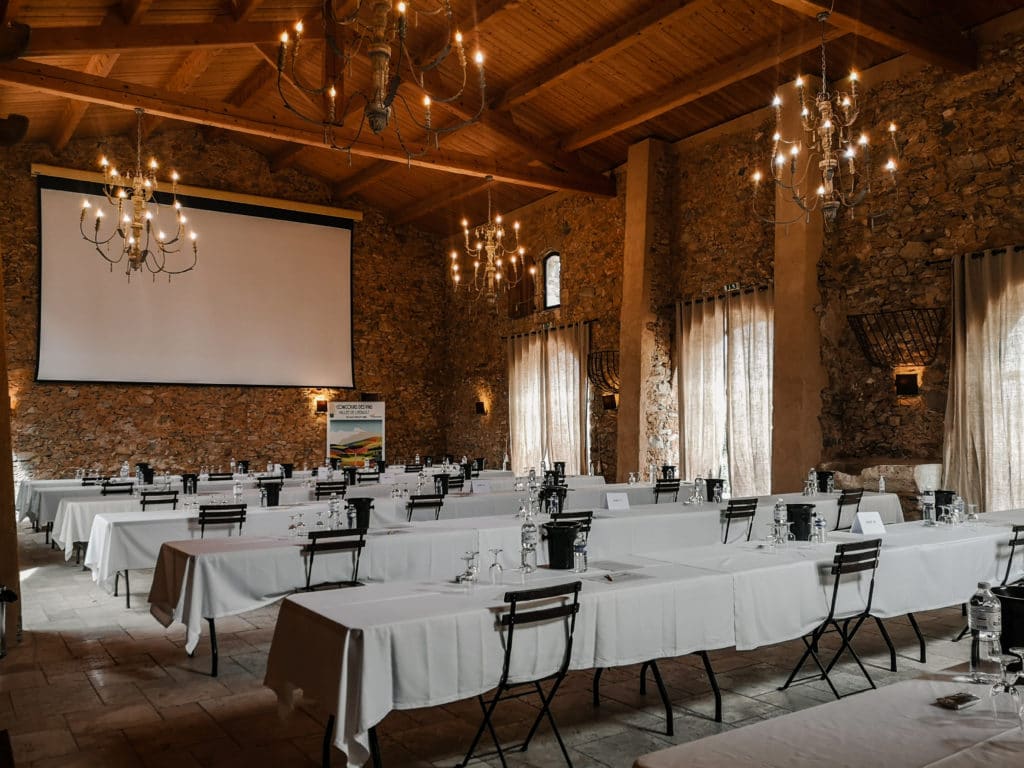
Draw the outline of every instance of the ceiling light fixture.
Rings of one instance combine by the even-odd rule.
[[[451,276],[453,287],[457,290],[464,285],[473,292],[473,298],[485,297],[489,304],[496,304],[498,293],[519,284],[523,277],[525,248],[521,246],[519,237],[520,225],[518,221],[512,223],[515,245],[506,245],[506,231],[501,214],[492,214],[491,187],[487,188],[488,205],[486,222],[471,229],[467,219],[462,220],[466,254],[473,262],[473,275],[464,280],[458,250],[451,250]],[[532,266],[528,269],[531,275],[536,271]],[[494,181],[489,175],[487,181]]]
[[[840,209],[852,209],[867,200],[869,206],[873,205],[872,175],[875,171],[868,134],[856,128],[860,110],[857,71],[850,73],[848,91],[829,92],[826,51],[826,23],[831,13],[823,11],[816,16],[821,25],[821,88],[812,103],[805,98],[804,79],[799,76],[795,82],[800,102],[800,121],[805,138],[783,136],[782,99],[776,94],[772,103],[775,120],[768,174],[756,170],[753,175],[753,209],[758,218],[773,224],[791,224],[820,209],[826,230],[833,230]],[[799,215],[787,221],[760,212],[762,181],[766,181],[766,190],[781,190],[789,201],[799,208]],[[896,124],[889,122],[888,132],[894,153],[883,166],[881,175],[898,195],[896,176],[899,149]],[[894,204],[884,211],[871,209],[867,215],[870,222],[893,211]],[[810,173],[813,166],[819,170],[817,174]]]
[[[467,57],[461,32],[453,31],[453,14],[449,0],[440,0],[436,7],[425,8],[405,2],[393,3],[385,0],[358,0],[350,14],[339,18],[335,9],[335,0],[323,0],[324,48],[319,60],[303,63],[299,52],[307,47],[319,55],[318,47],[303,45],[303,22],[296,22],[291,35],[287,32],[281,34],[277,61],[279,94],[284,107],[302,119],[320,126],[326,146],[347,151],[357,142],[367,124],[374,135],[380,135],[391,125],[403,150],[409,158],[425,155],[431,141],[437,147],[441,135],[453,132],[477,120],[485,107],[485,77],[482,51],[474,54],[480,102],[475,114],[455,124],[439,127],[432,124],[432,103],[447,104],[461,99],[469,82]],[[428,17],[443,17],[446,43],[439,52],[421,51],[422,59],[415,60],[407,46],[409,12]],[[427,76],[439,80],[442,66],[454,51],[460,72],[460,80],[452,93],[445,95],[427,85]],[[365,48],[371,70],[369,82],[360,87],[352,87],[346,97],[346,70],[351,80],[354,59]],[[412,148],[407,144],[395,112],[400,103],[410,121],[425,133],[424,147]],[[407,81],[402,78],[403,69],[407,70],[419,94],[422,110],[419,117],[399,89]],[[359,125],[351,139],[340,139],[336,134],[350,114],[361,107]],[[322,70],[320,85],[309,85],[301,74],[310,70],[310,63]],[[289,99],[284,84],[289,82],[307,96],[303,105]]]
[[[93,226],[87,230],[86,219],[92,207],[88,199],[84,201],[80,218],[80,230],[82,235],[111,266],[124,263],[125,273],[130,282],[132,274],[146,268],[154,277],[161,272],[170,276],[191,271],[197,264],[197,235],[193,230],[186,235],[187,218],[177,197],[178,173],[172,170],[170,200],[175,212],[175,225],[170,235],[158,229],[159,203],[156,197],[158,184],[156,177],[158,165],[155,157],[144,167],[142,161],[142,109],[136,107],[137,128],[136,164],[127,176],[122,176],[105,156],[99,161],[104,174],[103,193],[111,207],[115,210],[113,229],[105,236],[100,232],[105,218],[103,208],[96,207]],[[184,255],[181,264],[175,263],[186,243],[191,243],[191,264]],[[112,244],[116,252],[111,254]]]

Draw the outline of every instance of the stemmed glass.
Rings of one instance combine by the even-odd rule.
[[[293,538],[297,538],[298,534],[297,519],[297,515],[293,513],[289,515],[290,521],[288,527],[288,532],[289,536]]]
[[[296,537],[302,539],[306,538],[306,525],[304,521],[304,516],[301,512],[297,514],[297,521],[295,527],[296,533]]]
[[[458,581],[465,586],[468,591],[472,589],[477,579],[478,567],[476,564],[476,559],[479,553],[476,551],[466,551],[460,558],[465,561],[465,571],[458,576]]]
[[[1024,707],[1021,696],[1022,689],[1017,687],[1018,673],[1009,671],[1009,666],[1024,659],[1024,648],[1015,647],[1009,649],[1009,654],[1004,654],[999,656],[1001,675],[1001,680],[992,685],[990,692],[993,716],[997,715],[996,697],[1001,694],[1009,694],[1013,703],[1013,709],[1017,716],[1020,729],[1024,734]]]
[[[319,509],[316,513],[315,527],[317,531],[321,531],[325,530],[326,526],[325,518],[326,510],[324,509]]]
[[[503,582],[503,567],[500,561],[500,556],[503,551],[501,548],[492,548],[488,550],[492,555],[493,561],[489,568],[489,577],[492,585],[501,585]]]

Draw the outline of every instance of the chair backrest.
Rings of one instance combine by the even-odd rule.
[[[677,501],[680,488],[680,480],[676,479],[663,479],[656,479],[654,491],[655,503],[659,502],[660,496],[670,494],[672,495],[672,501]]]
[[[101,495],[125,494],[130,495],[133,490],[133,484],[130,482],[125,482],[103,481],[101,488]]]
[[[208,475],[208,479],[212,481],[215,480],[233,480],[233,474],[229,472],[210,472]]]
[[[321,481],[316,483],[315,488],[315,498],[318,502],[323,497],[329,497],[333,494],[337,494],[339,498],[344,498],[347,488],[347,483],[344,481]]]
[[[405,473],[419,473],[423,468],[423,464],[406,464],[404,468]]]
[[[753,522],[758,502],[758,500],[755,496],[750,498],[738,498],[729,500],[726,509],[723,513],[726,523],[726,527],[723,538],[723,543],[728,543],[730,527],[733,520],[748,520],[746,540],[749,542],[752,534]]]
[[[100,476],[88,476],[82,478],[82,485],[85,486],[99,485],[107,481],[107,478]]]
[[[841,491],[837,504],[837,512],[836,529],[839,529],[842,523],[843,511],[845,507],[853,507],[852,516],[856,516],[864,491],[863,487],[859,489],[849,489]]]
[[[365,545],[366,528],[355,528],[351,529],[339,529],[320,531],[312,531],[308,533],[308,543],[302,546],[302,552],[306,555],[305,580],[305,589],[310,591],[314,560],[316,555],[331,552],[350,552],[353,556],[352,584],[358,582],[358,575],[361,553]]]
[[[881,538],[837,544],[830,574],[834,576],[833,590],[828,619],[833,619],[841,577],[850,574],[870,571],[870,583],[864,611],[870,612],[872,602],[875,577],[880,554]]]
[[[365,471],[356,474],[358,484],[376,483],[380,482],[380,472],[366,472]]]
[[[1015,552],[1018,547],[1024,547],[1024,524],[1013,525],[1011,536],[1009,540],[1009,553],[1007,561],[1007,566],[1000,586],[1006,586],[1011,576],[1012,569]]]
[[[592,522],[594,514],[592,510],[576,510],[574,511],[556,512],[551,515],[552,522],[577,522],[579,531],[588,539],[592,526]]]
[[[443,496],[436,494],[431,494],[427,495],[411,495],[406,505],[407,511],[407,519],[411,522],[413,512],[417,509],[426,509],[434,511],[435,520],[439,519],[440,510],[443,504]]]
[[[273,485],[271,484],[283,485],[284,478],[283,475],[269,475],[257,478],[258,487],[262,487],[265,485]]]
[[[176,509],[178,498],[178,491],[142,491],[141,496],[141,504],[143,511],[152,506],[163,506],[170,505],[172,510]]]
[[[570,662],[576,617],[579,611],[579,594],[583,583],[576,581],[567,584],[506,592],[504,600],[509,606],[508,612],[500,615],[498,624],[507,629],[502,677],[498,687],[504,687],[509,677],[515,630],[526,626],[562,620],[566,623],[566,644],[559,669],[555,674],[560,677],[566,673]],[[555,602],[561,597],[563,602]]]
[[[455,490],[462,491],[464,488],[465,478],[461,475],[455,476],[449,475],[448,477],[447,486],[449,491]]]
[[[223,504],[201,505],[198,519],[201,530],[201,537],[205,537],[205,526],[210,525],[220,524],[233,525],[237,524],[239,534],[241,534],[243,524],[246,518],[247,505],[243,503],[238,504]]]

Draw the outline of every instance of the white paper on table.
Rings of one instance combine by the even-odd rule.
[[[865,511],[856,513],[855,519],[851,528],[851,533],[864,534],[885,534],[885,526],[878,512]]]
[[[610,510],[629,510],[629,500],[627,492],[608,492],[606,495],[607,508]]]
[[[490,481],[473,480],[472,483],[472,492],[475,494],[489,494],[491,491],[491,485]]]

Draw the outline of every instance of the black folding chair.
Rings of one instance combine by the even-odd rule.
[[[356,475],[358,484],[376,483],[380,482],[380,472],[361,472]]]
[[[355,528],[308,532],[308,543],[303,546],[301,551],[306,556],[305,571],[305,590],[310,591],[320,586],[361,586],[358,577],[361,553],[365,545],[366,528]],[[331,582],[323,582],[315,586],[311,585],[315,556],[332,552],[349,552],[352,556],[352,576],[350,580],[342,580]]]
[[[132,482],[125,482],[103,481],[101,488],[101,495],[105,496],[121,494],[130,495],[134,486]]]
[[[208,474],[208,480],[213,481],[232,480],[234,476],[231,472],[218,472],[216,473],[212,472]]]
[[[852,507],[851,521],[850,525],[842,526],[842,530],[849,530],[852,526],[853,520],[858,512],[864,491],[863,488],[851,490],[842,490],[837,505],[837,516],[836,525],[833,530],[840,530],[843,516],[844,507]]]
[[[207,525],[237,525],[239,536],[246,518],[247,503],[238,504],[223,504],[201,505],[199,509],[199,515],[198,520],[201,531],[201,538],[205,538],[205,530]]]
[[[589,534],[592,527],[593,511],[588,510],[584,511],[576,511],[556,512],[551,514],[551,522],[577,522],[579,531],[584,534],[584,538],[589,540]]]
[[[168,506],[175,511],[178,500],[178,491],[174,491],[141,491],[141,506],[144,512],[148,507],[159,506]]]
[[[347,490],[347,483],[344,481],[322,481],[315,484],[315,498],[318,502],[324,497],[329,498],[332,494],[336,494],[340,498],[344,498]]]
[[[506,749],[527,750],[543,719],[547,718],[567,765],[572,767],[572,763],[549,707],[568,670],[571,655],[576,616],[579,611],[580,580],[567,584],[528,590],[507,592],[503,600],[510,605],[508,612],[501,614],[497,622],[499,631],[505,630],[503,667],[500,680],[490,701],[481,694],[478,698],[483,714],[483,718],[464,759],[456,768],[463,768],[472,760],[485,729],[488,730],[497,751],[477,757],[482,759],[495,753],[503,767],[507,766],[504,753]],[[555,672],[534,680],[510,682],[511,668],[516,630],[533,625],[546,624],[557,621],[565,623],[565,646],[560,665]],[[492,718],[499,701],[519,698],[535,694],[539,697],[541,708],[522,744],[503,749],[496,732]],[[554,681],[546,694],[540,683]]]
[[[268,484],[283,484],[284,479],[283,475],[266,475],[257,478],[257,487],[262,487]]]
[[[464,489],[465,478],[461,475],[456,476],[450,475],[448,476],[447,487],[449,492],[454,491],[462,492]]]
[[[881,539],[837,544],[830,572],[834,578],[831,600],[827,616],[810,634],[802,637],[806,648],[799,661],[780,690],[784,690],[793,684],[811,680],[824,679],[837,699],[849,694],[840,694],[829,677],[829,673],[844,652],[848,651],[873,690],[876,686],[852,645],[852,640],[867,618],[873,618],[871,611],[876,572],[880,554]],[[842,576],[862,572],[871,572],[868,593],[863,610],[850,616],[836,617],[836,605]],[[827,665],[823,664],[818,653],[819,641],[831,628],[840,636],[841,645]],[[812,658],[820,672],[797,680],[797,676],[808,658]]]
[[[758,498],[738,498],[729,500],[723,514],[726,524],[722,543],[729,543],[729,533],[732,521],[747,520],[747,528],[746,541],[750,541],[752,533],[754,519],[758,502]]]
[[[659,503],[661,495],[672,495],[671,502],[677,502],[680,488],[680,480],[676,479],[657,479],[654,489],[654,494],[655,504]]]
[[[423,464],[405,464],[404,469],[405,473],[419,473],[423,468]]]
[[[415,510],[422,509],[433,510],[435,520],[438,520],[444,497],[437,494],[430,494],[428,495],[411,495],[406,505],[407,511],[407,521],[411,522]]]
[[[1024,548],[1024,524],[1012,525],[1011,535],[1009,541],[1009,550],[1006,568],[1002,580],[998,586],[1003,587],[1008,585],[1012,569],[1015,553],[1018,547]],[[953,641],[958,642],[971,631],[967,624]],[[977,639],[972,639],[972,653],[976,655]],[[1019,579],[1013,582],[1014,585],[1024,584],[1024,579]]]

